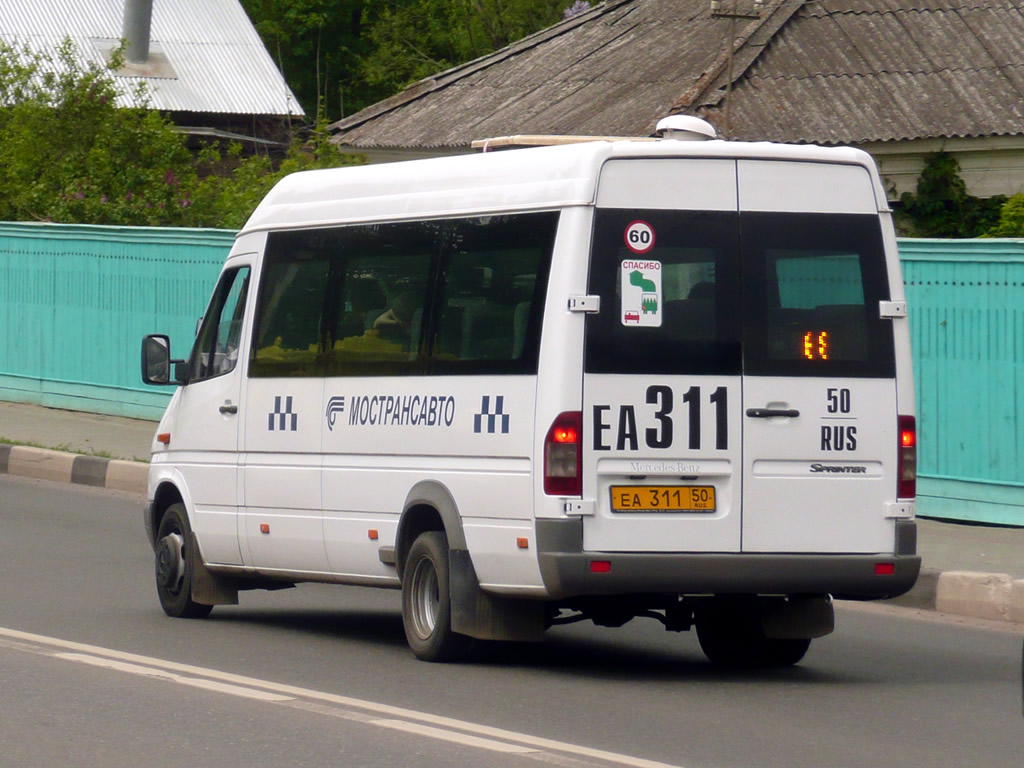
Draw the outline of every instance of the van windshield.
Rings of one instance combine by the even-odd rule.
[[[870,377],[892,376],[895,366],[890,322],[879,318],[879,302],[890,297],[880,227],[876,217],[863,215],[598,209],[595,220],[589,292],[601,296],[601,311],[587,319],[586,371],[597,373],[735,374],[804,376],[835,375]]]

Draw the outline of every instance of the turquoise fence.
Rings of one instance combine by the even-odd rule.
[[[908,239],[899,241],[908,301],[914,358],[919,432],[919,513],[938,517],[1024,525],[1024,446],[1021,442],[1021,429],[1024,424],[1024,240],[928,240]]]
[[[160,332],[171,334],[176,354],[187,355],[199,319],[235,233],[218,231],[18,223],[0,225],[0,387],[0,399],[92,412],[157,419],[169,399],[170,390],[144,386],[140,378],[140,339],[145,333]]]
[[[0,399],[94,412],[158,419],[171,390],[144,386],[139,379],[139,341],[145,333],[162,332],[171,335],[176,357],[185,357],[234,232],[37,224],[0,224]],[[1024,447],[1020,438],[1024,415],[1024,240],[914,240],[900,240],[914,349],[919,431],[919,513],[936,517],[1024,525]]]

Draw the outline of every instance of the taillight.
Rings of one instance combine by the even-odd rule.
[[[898,451],[899,465],[898,498],[912,499],[916,497],[917,455],[916,422],[915,417],[900,415],[898,419],[899,442]]]
[[[544,451],[544,490],[546,494],[561,496],[582,496],[582,413],[578,411],[561,413],[553,422],[545,438]]]

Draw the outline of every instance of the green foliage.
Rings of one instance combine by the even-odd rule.
[[[374,46],[361,59],[359,72],[367,82],[392,93],[415,81],[469,60],[482,56],[558,21],[567,2],[563,0],[409,0],[386,3],[366,33]]]
[[[199,159],[211,165],[224,165],[225,160],[233,167],[230,173],[213,174],[206,176],[198,183],[195,194],[195,208],[198,214],[191,226],[214,226],[238,230],[269,190],[286,175],[300,171],[334,167],[360,162],[356,157],[343,155],[330,143],[326,123],[321,120],[304,142],[294,141],[281,161],[275,165],[267,155],[257,155],[242,159],[240,146],[232,143],[223,156],[209,150]]]
[[[1024,237],[1024,193],[1019,193],[1009,198],[1002,207],[998,223],[986,233],[984,237]]]
[[[286,173],[303,169],[336,166],[350,162],[330,144],[324,126],[317,127],[305,142],[294,141],[283,160],[276,163],[264,155],[243,158],[240,145],[212,143],[195,154],[186,147],[185,136],[158,112],[139,107],[118,107],[118,89],[111,73],[96,64],[83,65],[69,40],[51,57],[0,43],[0,220],[159,226],[240,227],[268,189]],[[142,91],[132,94],[135,103],[146,103]]]
[[[149,224],[166,218],[166,212],[183,207],[178,180],[188,172],[191,158],[181,136],[171,131],[160,114],[141,108],[119,108],[116,103],[118,94],[110,75],[97,65],[81,66],[72,44],[67,40],[52,57],[0,44],[0,219]]]
[[[388,97],[414,81],[487,53],[558,21],[571,0],[242,0],[243,6],[306,112],[326,115],[333,120]]]
[[[323,114],[338,117],[344,112],[350,113],[378,99],[378,94],[369,90],[355,75],[359,59],[369,51],[369,44],[364,35],[364,18],[375,4],[366,0],[241,0],[243,6],[278,66],[307,114]]]
[[[996,224],[1000,210],[1007,197],[978,198],[968,194],[965,184],[959,174],[959,163],[950,153],[941,152],[929,156],[917,184],[916,193],[905,193],[901,197],[901,206],[897,213],[897,224],[902,234],[912,237],[961,238],[979,237]]]

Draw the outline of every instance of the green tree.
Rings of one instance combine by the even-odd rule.
[[[970,195],[962,178],[958,161],[949,153],[941,152],[928,156],[914,193],[905,193],[901,196],[897,222],[903,234],[914,237],[957,238],[971,238],[981,236],[996,224],[1000,210],[1007,197],[978,198]]]
[[[572,4],[569,0],[395,0],[385,3],[366,32],[373,45],[360,59],[360,74],[369,84],[393,93],[415,81],[491,52],[560,20],[565,7]]]
[[[0,219],[142,224],[176,223],[189,206],[187,192],[195,173],[184,140],[159,113],[141,108],[119,108],[116,104],[117,91],[109,73],[97,65],[81,66],[71,41],[66,41],[51,57],[0,43]]]
[[[985,237],[1024,237],[1024,193],[1019,193],[1009,198],[1001,209],[998,223],[986,233]]]
[[[390,96],[413,81],[487,53],[558,21],[572,0],[340,0],[240,0],[256,28],[306,112],[336,119]]]
[[[368,0],[241,0],[243,6],[306,113],[328,115],[336,119],[343,113],[350,113],[379,98],[356,75],[359,59],[367,53],[369,44],[364,35],[365,24],[374,4]]]
[[[141,107],[118,107],[116,82],[110,72],[96,64],[82,65],[71,42],[67,40],[52,57],[0,43],[0,220],[162,226],[240,227],[269,188],[287,173],[303,169],[332,167],[358,161],[330,144],[324,123],[293,142],[282,159],[261,155],[243,157],[241,145],[211,142],[194,154],[186,147],[185,136],[158,112]],[[146,103],[144,90],[133,93],[135,103]]]

